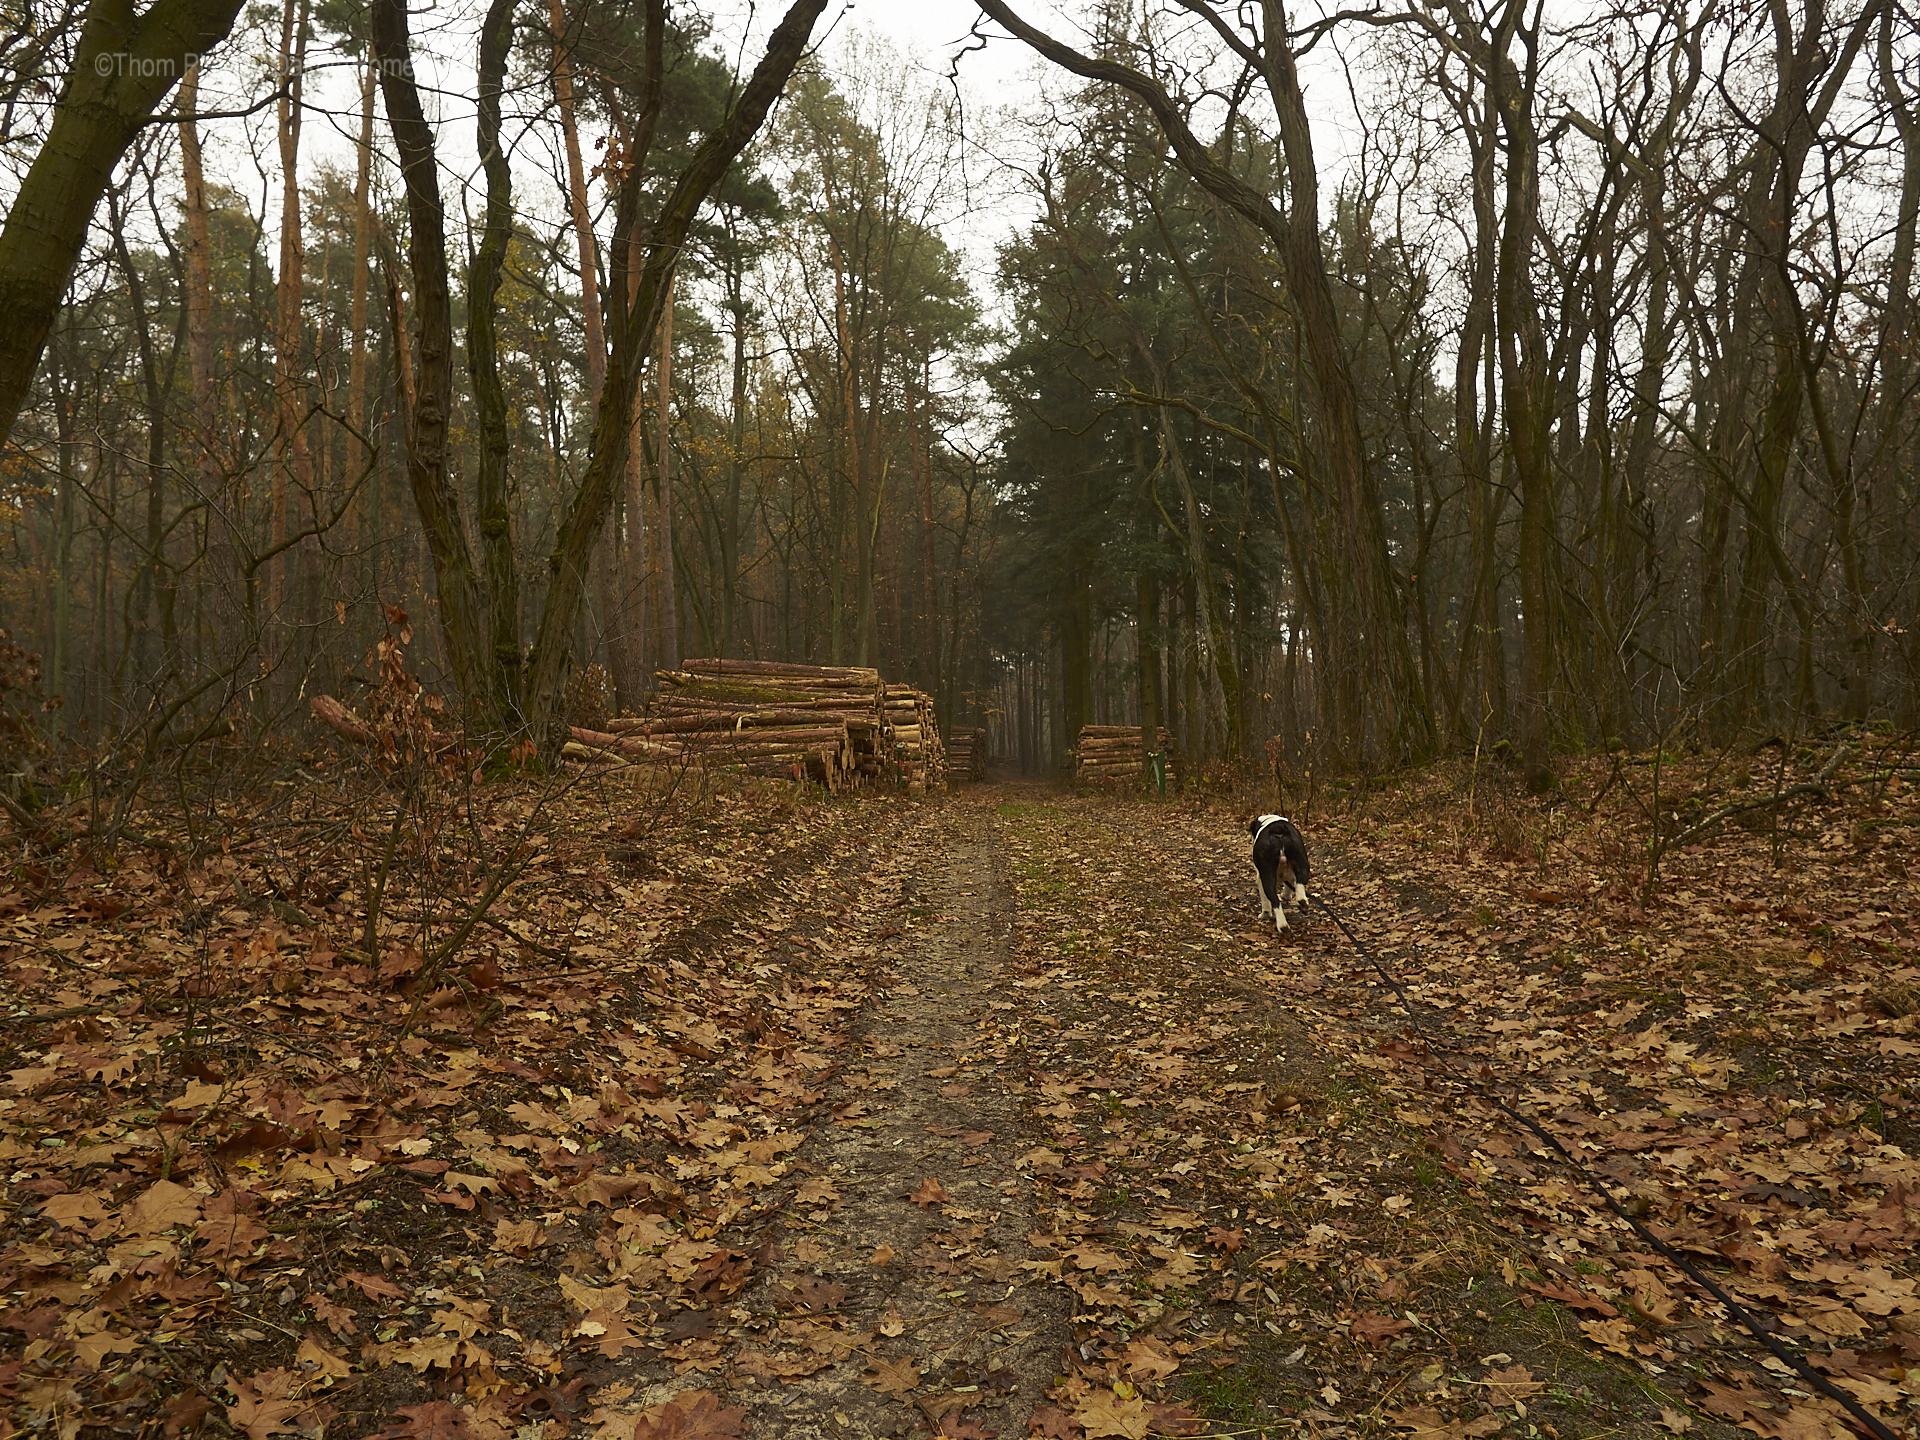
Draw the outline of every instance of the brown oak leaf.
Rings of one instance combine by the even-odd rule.
[[[1386,1315],[1369,1312],[1362,1312],[1355,1315],[1351,1323],[1352,1334],[1377,1349],[1381,1347],[1386,1341],[1415,1327],[1412,1322]]]
[[[383,1277],[363,1272],[348,1272],[342,1278],[369,1298],[374,1300],[406,1298],[407,1292]]]
[[[634,1440],[739,1440],[746,1414],[744,1407],[723,1406],[715,1394],[702,1390],[686,1391],[664,1404],[642,1412],[635,1425]]]
[[[310,1408],[308,1402],[297,1395],[304,1378],[297,1371],[276,1367],[248,1377],[235,1384],[236,1403],[225,1407],[230,1421],[254,1440],[296,1428],[294,1422]]]
[[[475,1432],[465,1411],[448,1401],[438,1400],[418,1405],[398,1407],[396,1413],[404,1419],[380,1433],[379,1440],[475,1440]]]
[[[925,1177],[918,1189],[907,1196],[911,1202],[923,1208],[947,1202],[949,1198],[948,1192],[939,1180],[933,1177]]]
[[[1148,1433],[1151,1423],[1147,1402],[1139,1397],[1125,1398],[1111,1390],[1101,1389],[1095,1391],[1076,1407],[1074,1418],[1084,1429],[1089,1440],[1110,1436],[1125,1440],[1141,1440]]]
[[[902,1357],[895,1360],[876,1359],[861,1377],[864,1383],[875,1389],[903,1398],[910,1394],[919,1386],[919,1371],[910,1358]]]
[[[1505,1368],[1490,1371],[1485,1381],[1490,1402],[1496,1406],[1506,1406],[1526,1399],[1544,1389],[1544,1383],[1533,1378],[1524,1364],[1516,1364]]]

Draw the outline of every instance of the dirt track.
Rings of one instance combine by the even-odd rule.
[[[1035,1218],[1032,1180],[1016,1168],[1021,1077],[1016,1054],[981,1052],[982,1019],[1006,992],[1013,907],[988,817],[978,805],[937,809],[903,841],[904,880],[885,917],[876,1000],[855,1032],[864,1052],[833,1082],[827,1102],[834,1118],[793,1156],[802,1196],[838,1199],[809,1213],[804,1199],[790,1210],[777,1241],[779,1257],[739,1299],[755,1312],[836,1308],[868,1342],[831,1367],[802,1378],[754,1384],[752,1355],[736,1365],[745,1382],[730,1397],[748,1407],[751,1434],[810,1437],[904,1435],[964,1409],[1002,1435],[1020,1435],[1050,1384],[1068,1337],[1069,1297],[1055,1288],[1021,1288]]]

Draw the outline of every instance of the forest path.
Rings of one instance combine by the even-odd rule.
[[[875,897],[881,920],[875,999],[852,1028],[861,1052],[831,1084],[826,1102],[832,1116],[794,1156],[801,1202],[788,1210],[756,1282],[738,1298],[740,1306],[759,1315],[837,1313],[863,1345],[811,1376],[782,1377],[777,1350],[744,1356],[734,1364],[728,1400],[747,1408],[747,1433],[796,1439],[937,1433],[1021,1435],[1055,1375],[1068,1334],[1069,1296],[1056,1286],[1021,1286],[1036,1222],[1033,1181],[1016,1167],[1023,1069],[1017,1048],[983,1044],[992,1014],[1008,1009],[1014,901],[990,809],[995,792],[978,791],[927,809],[924,822],[904,830],[891,857],[903,880]]]
[[[233,1431],[413,1440],[750,1440],[778,1436],[1030,1436],[1263,1435],[1632,1436],[1858,1433],[1827,1387],[1841,1386],[1899,1429],[1920,1415],[1919,941],[1909,858],[1920,844],[1920,790],[1887,784],[1665,853],[1656,875],[1631,845],[1636,776],[1595,760],[1548,806],[1477,770],[1438,768],[1304,810],[1317,899],[1330,899],[1398,978],[1392,987],[1311,904],[1277,937],[1254,903],[1243,807],[1199,792],[1160,800],[1003,782],[928,800],[714,784],[673,805],[623,771],[596,772],[563,797],[509,784],[433,801],[428,844],[391,877],[382,965],[351,945],[368,924],[352,850],[290,869],[285,831],[233,837],[214,867],[73,874],[56,891],[0,892],[0,1212],[0,1386],[37,1428],[180,1431],[224,1412]],[[458,937],[490,867],[533,856],[494,933],[471,931],[460,972],[421,972],[421,938]],[[1825,1373],[1784,1372],[1670,1250],[1679,1244]],[[345,784],[297,812],[301,826],[362,826],[365,797]],[[332,908],[298,935],[254,911],[276,894]],[[1572,1169],[1493,1099],[1553,1134]]]

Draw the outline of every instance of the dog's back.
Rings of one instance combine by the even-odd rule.
[[[1283,884],[1292,887],[1292,898],[1297,904],[1304,901],[1311,868],[1304,838],[1296,826],[1286,816],[1260,815],[1248,823],[1253,839],[1253,860],[1259,879],[1263,909],[1274,913],[1277,928],[1285,928],[1281,888]]]

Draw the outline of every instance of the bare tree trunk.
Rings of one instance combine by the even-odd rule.
[[[740,508],[744,490],[747,407],[747,363],[746,344],[747,304],[743,293],[745,257],[736,243],[729,243],[725,258],[726,305],[733,320],[731,367],[731,412],[729,428],[729,449],[719,525],[718,545],[721,571],[721,651],[732,657],[740,650],[741,610]],[[735,238],[729,229],[729,242]]]
[[[1427,754],[1433,746],[1434,728],[1430,702],[1422,689],[1388,556],[1378,483],[1367,464],[1353,376],[1340,339],[1340,324],[1319,236],[1317,172],[1308,117],[1281,0],[1261,0],[1263,43],[1257,48],[1214,15],[1215,31],[1264,77],[1279,121],[1288,190],[1287,211],[1219,163],[1212,150],[1191,131],[1182,108],[1154,78],[1115,62],[1090,58],[1061,44],[1019,18],[1003,0],[976,0],[979,8],[1043,55],[1074,73],[1122,88],[1146,104],[1180,163],[1202,186],[1264,232],[1281,258],[1314,378],[1325,461],[1337,495],[1338,536],[1351,606],[1370,679],[1356,728],[1366,752],[1396,757]]]
[[[496,322],[497,297],[512,229],[511,172],[501,141],[501,94],[511,42],[515,0],[492,0],[481,28],[478,68],[478,140],[486,187],[484,231],[472,263],[468,283],[468,356],[479,429],[476,500],[485,574],[489,661],[485,670],[490,689],[483,702],[490,719],[508,729],[517,729],[521,718],[521,661],[518,577],[515,564],[508,477],[509,445],[507,402],[499,374]]]
[[[181,87],[180,106],[185,116],[178,125],[181,145],[185,231],[185,305],[192,409],[191,470],[197,500],[211,515],[224,512],[230,499],[216,438],[221,432],[215,368],[216,347],[213,325],[210,224],[199,134],[193,115],[197,105],[199,65],[190,66]],[[239,594],[246,583],[233,562],[237,552],[229,540],[213,546],[215,555],[225,558],[216,582],[230,594]]]
[[[604,386],[607,352],[600,301],[596,246],[575,112],[573,83],[564,0],[548,0],[554,50],[554,87],[568,170],[568,206],[575,233],[582,294],[582,318],[591,402],[597,406]]]
[[[770,107],[801,58],[826,0],[795,0],[770,37],[766,53],[724,119],[703,138],[654,218],[637,296],[622,318],[609,359],[606,385],[598,411],[586,471],[562,521],[549,562],[550,580],[534,649],[527,691],[529,710],[537,734],[548,736],[558,716],[571,655],[571,634],[584,590],[586,560],[613,508],[615,488],[625,469],[627,444],[643,355],[650,349],[663,316],[669,280],[699,207],[743,148],[763,124]],[[613,253],[620,254],[638,221],[638,186],[624,185]],[[384,8],[398,0],[376,0]]]
[[[1454,99],[1470,153],[1474,236],[1469,256],[1469,294],[1456,354],[1454,385],[1453,448],[1467,494],[1470,535],[1470,569],[1458,657],[1461,695],[1473,697],[1473,713],[1457,712],[1451,717],[1455,741],[1477,744],[1484,729],[1500,736],[1507,727],[1503,640],[1500,621],[1497,534],[1507,492],[1494,484],[1491,459],[1491,409],[1484,416],[1481,407],[1481,370],[1490,360],[1488,348],[1494,325],[1497,240],[1494,197],[1494,168],[1497,148],[1493,107],[1485,102],[1476,116],[1470,89]]]
[[[672,365],[674,276],[666,282],[666,298],[660,321],[660,345],[658,367],[657,484],[658,499],[657,526],[659,562],[655,572],[657,577],[656,608],[660,628],[658,650],[663,666],[676,669],[680,659],[674,524],[675,518],[671,434]]]
[[[1525,25],[1521,0],[1511,0],[1489,49],[1489,101],[1499,115],[1507,149],[1505,201],[1495,287],[1496,329],[1501,353],[1502,401],[1508,452],[1518,480],[1521,507],[1518,563],[1523,631],[1519,725],[1521,759],[1529,787],[1541,791],[1557,783],[1552,760],[1557,589],[1553,582],[1554,476],[1549,441],[1555,398],[1546,338],[1531,278],[1539,210],[1539,143],[1533,115],[1538,12],[1532,30]],[[1517,35],[1529,54],[1524,75],[1507,49]]]
[[[1141,745],[1143,753],[1159,752],[1163,709],[1161,690],[1161,644],[1159,630],[1159,596],[1158,579],[1147,562],[1142,562],[1135,575]],[[1150,537],[1157,529],[1154,519],[1148,515],[1142,523]]]
[[[164,559],[165,389],[154,354],[142,278],[129,253],[122,214],[115,194],[109,190],[109,228],[114,252],[126,284],[147,413],[143,554],[130,589],[128,608],[129,637],[126,658],[130,665],[133,691],[149,709],[156,701],[163,682],[161,627],[157,611],[168,588]]]
[[[372,236],[370,197],[375,99],[375,69],[369,55],[361,77],[361,123],[356,153],[356,170],[354,196],[354,251],[350,308],[348,422],[353,436],[349,453],[357,455],[348,472],[356,477],[372,452],[367,443],[367,334]],[[361,523],[358,538],[364,551],[370,544],[380,495],[376,484],[372,494],[360,500]]]
[[[1746,242],[1725,329],[1739,340],[1723,353],[1725,405],[1744,399],[1749,369],[1766,395],[1758,415],[1724,409],[1715,428],[1711,469],[1741,506],[1744,522],[1739,588],[1735,595],[1727,666],[1731,679],[1723,722],[1738,722],[1765,700],[1766,614],[1770,582],[1777,580],[1801,630],[1793,705],[1803,714],[1812,707],[1812,596],[1781,540],[1779,506],[1785,493],[1808,384],[1802,349],[1806,339],[1794,282],[1795,211],[1804,171],[1818,132],[1839,96],[1840,84],[1873,31],[1879,8],[1870,0],[1851,21],[1839,46],[1834,45],[1823,0],[1813,0],[1795,12],[1782,5],[1770,9],[1774,43],[1774,92],[1767,110],[1756,122],[1745,160],[1737,173],[1739,216]],[[1724,532],[1713,537],[1716,549],[1726,545]]]
[[[1888,5],[1883,16],[1877,45],[1877,63],[1883,92],[1893,116],[1901,144],[1901,181],[1887,275],[1887,304],[1878,343],[1883,376],[1875,430],[1875,463],[1871,468],[1876,490],[1884,494],[1911,493],[1916,455],[1914,423],[1916,380],[1920,375],[1920,329],[1917,325],[1914,286],[1916,246],[1920,231],[1920,111],[1900,78],[1894,51],[1898,9]],[[1920,689],[1910,679],[1899,712],[1907,729],[1920,711]],[[1859,641],[1866,653],[1854,656],[1854,674],[1871,673],[1871,631]],[[1910,659],[1920,655],[1920,626],[1907,625],[1904,647]],[[1910,613],[1914,594],[1908,588],[1904,606]]]
[[[395,332],[406,404],[407,474],[426,545],[432,558],[446,656],[457,688],[468,704],[478,706],[493,689],[486,675],[486,634],[479,579],[465,530],[461,498],[449,470],[448,431],[452,398],[452,333],[443,205],[439,191],[433,129],[424,116],[412,74],[406,0],[372,0],[371,31],[389,123],[400,160],[409,217],[408,253],[418,350],[410,357],[405,336]],[[398,324],[397,289],[389,269],[389,302]]]
[[[1701,76],[1697,50],[1682,46],[1691,64],[1685,84],[1674,98],[1639,171],[1642,214],[1647,238],[1650,277],[1642,329],[1641,364],[1633,379],[1632,409],[1626,454],[1613,497],[1614,511],[1607,521],[1613,540],[1613,552],[1602,561],[1610,565],[1609,587],[1616,610],[1615,631],[1619,652],[1615,660],[1623,687],[1629,679],[1627,655],[1638,648],[1631,616],[1638,612],[1631,590],[1652,547],[1653,536],[1647,501],[1659,430],[1661,395],[1671,357],[1679,308],[1672,299],[1674,257],[1668,238],[1667,156],[1675,127]],[[1631,711],[1623,701],[1619,720],[1623,730],[1629,726]]]
[[[1234,645],[1223,617],[1209,556],[1207,529],[1170,407],[1157,407],[1162,463],[1172,475],[1180,493],[1187,530],[1185,541],[1192,581],[1195,626],[1196,670],[1200,669],[1197,650],[1204,643],[1224,706],[1223,756],[1230,761],[1238,761],[1244,752],[1240,677]],[[1142,353],[1152,372],[1156,393],[1165,393],[1166,380],[1153,356]]]
[[[277,551],[288,537],[290,506],[312,498],[311,458],[303,425],[304,365],[302,323],[304,268],[298,163],[302,110],[301,103],[310,0],[284,0],[279,58],[282,92],[277,104],[277,133],[282,182],[275,346],[276,443],[272,479],[271,546]],[[269,606],[276,623],[284,624],[290,565],[285,552],[270,560]]]
[[[928,690],[937,695],[943,691],[940,625],[938,611],[935,535],[933,515],[931,451],[927,433],[926,414],[929,402],[930,384],[924,368],[909,402],[913,408],[909,446],[917,485],[924,556],[923,602],[924,606],[923,639],[923,660],[929,667]]]
[[[57,336],[48,376],[54,404],[58,469],[58,490],[54,498],[52,547],[53,578],[51,655],[45,678],[47,694],[65,701],[68,697],[68,671],[71,655],[71,621],[78,451],[70,368],[62,368],[59,340]],[[55,734],[63,732],[70,720],[64,704],[49,717]]]
[[[1345,351],[1320,236],[1317,167],[1304,97],[1289,40],[1286,12],[1281,0],[1262,0],[1264,72],[1280,126],[1289,192],[1282,258],[1308,350],[1322,414],[1327,466],[1335,485],[1350,595],[1356,607],[1373,682],[1366,691],[1372,702],[1371,744],[1362,732],[1363,753],[1381,756],[1417,756],[1429,753],[1435,740],[1431,703],[1421,686],[1407,633],[1404,605],[1394,591],[1377,478],[1367,466],[1355,385]]]

